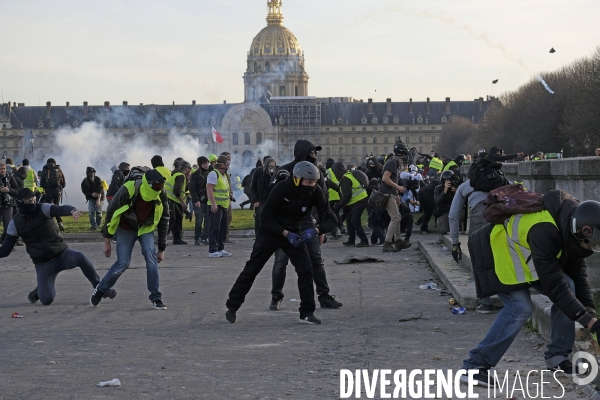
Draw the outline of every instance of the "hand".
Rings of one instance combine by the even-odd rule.
[[[236,199],[235,198],[231,196],[230,198],[231,202],[236,202]]]
[[[96,200],[96,205],[97,207],[100,206],[100,200],[99,198],[97,202]]]
[[[462,255],[461,244],[459,243],[455,244],[454,244],[452,248],[452,256],[457,263],[461,263],[460,262],[462,259]]]
[[[216,213],[218,209],[218,206],[216,204],[212,204],[211,207],[211,211],[212,213]]]
[[[288,232],[286,236],[286,238],[290,244],[297,248],[301,246],[300,237],[297,235],[291,232]]]
[[[446,181],[444,184],[444,193],[448,193],[447,192],[451,187],[451,183],[450,181]]]
[[[107,258],[111,256],[111,239],[105,239],[103,251],[105,255]]]
[[[94,192],[93,194],[92,192],[92,197],[94,197],[94,198],[98,197],[98,193]]]
[[[520,152],[518,153],[517,154],[518,157],[523,157],[524,155],[524,153],[522,152]]]
[[[77,210],[73,210],[71,214],[73,217],[76,222],[82,215],[83,215],[81,211]]]
[[[326,238],[325,234],[321,234],[323,235],[319,235],[319,240],[320,244],[321,244],[325,243],[326,239]]]
[[[317,237],[317,230],[313,228],[306,230],[303,232],[302,233],[300,240],[304,243],[310,242]]]
[[[201,208],[201,202],[199,201],[197,202],[196,203],[195,201],[194,206],[199,208],[200,206]]]
[[[9,191],[11,190],[7,187],[1,187],[0,190],[0,192],[5,193],[11,192]]]
[[[255,203],[254,204],[254,208],[257,208],[261,205],[259,204],[261,203],[257,202]]]
[[[187,211],[188,207],[187,204],[182,202],[181,205],[183,210],[186,211]]]
[[[164,251],[159,251],[157,254],[157,262],[159,263],[164,260]]]

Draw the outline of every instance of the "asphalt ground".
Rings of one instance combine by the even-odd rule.
[[[272,258],[257,278],[234,324],[227,323],[224,316],[226,296],[250,255],[253,238],[237,238],[225,248],[234,254],[231,258],[209,259],[206,246],[169,246],[160,267],[161,291],[168,310],[155,310],[148,299],[144,262],[137,244],[131,266],[117,282],[118,297],[104,300],[95,308],[88,303],[93,288],[78,269],[62,272],[56,282],[57,297],[52,305],[29,304],[26,294],[36,286],[35,270],[23,247],[19,247],[0,263],[0,399],[294,399],[335,399],[340,397],[340,370],[375,369],[405,370],[426,369],[459,369],[468,352],[482,339],[495,317],[468,312],[462,315],[452,314],[448,296],[440,295],[440,291],[419,289],[420,284],[439,281],[415,246],[396,254],[383,254],[380,247],[348,248],[333,240],[322,246],[331,293],[345,305],[336,311],[317,308],[315,315],[323,321],[322,325],[299,324],[297,285],[293,268],[289,269],[281,311],[269,311]],[[519,371],[524,387],[528,371],[544,369],[543,357],[544,341],[536,334],[524,329],[496,369],[511,372],[511,386],[516,380],[514,371]],[[115,258],[104,258],[101,243],[71,243],[71,247],[88,254],[102,278]],[[339,265],[334,262],[352,254],[379,257],[384,263]],[[562,399],[582,399],[588,396],[567,377],[560,377],[566,391]],[[546,374],[545,396],[561,396],[562,388]],[[97,383],[116,378],[122,383],[120,387],[98,387]],[[532,374],[529,383],[531,395],[540,375]],[[490,398],[486,389],[476,389],[481,398]],[[418,319],[402,322],[398,320],[421,315]],[[531,398],[516,391],[516,399]],[[10,318],[17,311],[23,318]]]

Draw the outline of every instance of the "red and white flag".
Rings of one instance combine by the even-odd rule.
[[[217,143],[222,143],[224,140],[219,132],[218,132],[213,125],[212,130],[213,141]]]

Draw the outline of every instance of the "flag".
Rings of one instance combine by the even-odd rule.
[[[212,131],[213,141],[217,143],[221,143],[224,141],[221,135],[213,126],[212,129]]]

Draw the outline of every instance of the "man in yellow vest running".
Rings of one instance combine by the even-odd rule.
[[[462,367],[467,370],[478,370],[475,376],[480,385],[489,386],[489,369],[496,366],[510,346],[525,323],[531,317],[533,308],[529,288],[532,287],[549,298],[553,304],[551,311],[551,341],[544,354],[546,369],[561,370],[568,375],[579,374],[578,367],[569,360],[574,345],[575,333],[574,320],[578,322],[593,333],[600,333],[600,323],[596,317],[595,304],[587,277],[585,258],[600,250],[600,203],[596,201],[586,201],[580,204],[568,193],[553,189],[544,196],[545,210],[535,213],[514,215],[502,224],[495,225],[489,224],[470,235],[469,245],[478,298],[497,294],[504,305],[486,336],[469,354]]]
[[[166,193],[169,200],[170,219],[169,228],[173,235],[173,245],[187,245],[187,242],[182,240],[183,232],[183,214],[189,212],[186,200],[187,183],[191,170],[191,164],[184,160],[178,163],[179,168],[174,170],[171,176],[166,180],[165,187]]]
[[[117,233],[116,253],[117,259],[102,280],[96,287],[90,299],[91,305],[97,306],[103,297],[116,283],[119,278],[129,266],[134,245],[139,240],[142,253],[146,261],[147,277],[147,286],[150,293],[149,298],[155,309],[163,310],[167,308],[162,301],[162,295],[159,289],[159,278],[158,265],[164,258],[169,220],[169,212],[167,196],[163,189],[165,180],[163,176],[155,170],[148,170],[142,178],[127,182],[118,190],[108,208],[106,218],[106,222],[102,233],[105,239],[103,251],[106,257],[111,257],[111,238]],[[158,253],[154,243],[154,230],[158,232]]]
[[[370,247],[370,244],[362,226],[362,215],[367,206],[368,196],[366,192],[366,184],[368,180],[367,176],[361,171],[348,171],[342,177],[340,184],[340,189],[341,197],[332,210],[336,214],[345,207],[347,207],[346,216],[346,223],[348,230],[348,240],[342,244],[345,246]],[[360,243],[355,243],[356,236],[360,238]],[[362,184],[357,178],[359,175],[363,181]]]
[[[216,162],[214,170],[208,174],[206,186],[207,190],[208,204],[211,210],[211,215],[209,237],[209,257],[214,258],[225,257],[229,257],[233,254],[224,250],[225,241],[227,232],[227,212],[230,206],[230,192],[229,181],[226,175],[228,167],[228,159],[224,156],[219,156]]]

